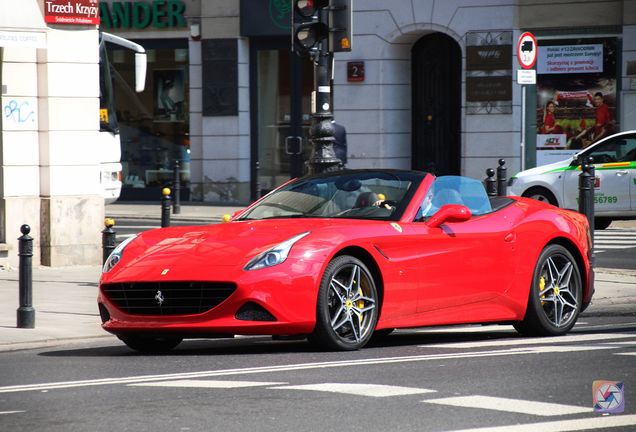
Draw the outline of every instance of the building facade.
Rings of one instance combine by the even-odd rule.
[[[377,167],[431,170],[439,174],[461,174],[479,178],[502,157],[513,172],[574,150],[573,138],[595,115],[587,94],[603,91],[611,108],[615,130],[634,128],[634,41],[636,2],[617,0],[568,0],[555,5],[545,0],[479,1],[408,0],[389,2],[353,0],[353,51],[336,54],[333,88],[334,118],[347,129],[348,168]],[[188,200],[245,204],[292,177],[304,174],[312,146],[306,138],[311,117],[310,105],[313,82],[312,62],[290,52],[291,2],[272,0],[179,1],[184,19],[178,27],[134,26],[132,2],[102,1],[102,27],[109,20],[111,31],[150,47],[163,46],[156,67],[150,65],[148,100],[143,104],[150,127],[133,126],[132,146],[141,150],[128,158],[137,169],[126,172],[123,199],[155,199],[159,187],[172,181],[174,161],[179,159]],[[526,86],[525,111],[522,107],[522,86],[517,83],[518,58],[516,41],[524,31],[534,32],[539,44],[538,84]],[[158,84],[166,73],[182,84],[183,108],[172,118],[161,118]],[[541,133],[546,101],[560,99],[561,128],[558,135]],[[546,70],[547,55],[567,56],[566,52],[579,52],[568,60],[572,65],[600,58],[593,69]],[[545,146],[560,139],[562,146]]]
[[[0,144],[0,265],[16,266],[18,261],[18,240],[21,225],[26,224],[31,227],[30,235],[34,240],[34,263],[54,266],[99,263],[101,258],[101,232],[103,228],[104,202],[100,192],[98,135],[99,129],[99,64],[97,27],[93,24],[66,25],[45,22],[45,1],[23,0],[18,2],[0,1],[0,83],[1,87]]]

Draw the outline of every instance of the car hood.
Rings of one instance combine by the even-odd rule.
[[[565,160],[549,164],[540,166],[526,170],[520,172],[513,176],[515,178],[519,178],[536,175],[541,175],[551,171],[560,170],[569,166],[574,158],[571,157]]]
[[[324,235],[310,235],[301,240],[310,239],[313,249],[332,249],[341,240],[345,240],[345,235],[352,226],[359,225],[360,221],[350,220],[316,219],[273,219],[256,221],[238,221],[215,225],[163,228],[143,232],[123,250],[121,262],[103,278],[103,280],[124,279],[135,279],[144,276],[151,268],[155,274],[158,269],[169,269],[175,277],[189,271],[191,276],[203,269],[224,268],[229,272],[242,269],[253,257],[270,248],[301,233],[309,231],[313,234],[325,230],[333,231],[328,241]]]

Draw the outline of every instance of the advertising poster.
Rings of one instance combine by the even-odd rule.
[[[176,122],[184,121],[184,71],[179,69],[167,69],[163,70],[154,70],[153,74],[154,84],[154,99],[155,103],[154,118],[155,121]]]
[[[600,139],[617,131],[617,82],[616,55],[617,43],[616,38],[595,38],[593,39],[561,40],[543,40],[538,43],[537,78],[537,166],[563,160]]]

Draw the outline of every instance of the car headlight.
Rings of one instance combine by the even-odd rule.
[[[138,236],[135,235],[128,238],[122,242],[114,249],[106,260],[104,264],[102,269],[102,273],[106,273],[113,269],[117,265],[121,258],[124,248],[132,241]]]
[[[261,253],[248,262],[248,263],[244,268],[244,270],[254,270],[274,266],[280,264],[285,261],[293,245],[299,240],[309,234],[309,232],[304,232],[293,237]]]

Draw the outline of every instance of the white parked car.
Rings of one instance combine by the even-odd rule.
[[[612,220],[627,219],[636,219],[636,129],[612,135],[597,142],[566,160],[526,170],[511,177],[508,183],[508,194],[534,198],[563,208],[578,209],[580,161],[592,156],[595,169],[595,226],[598,230],[607,228]]]

